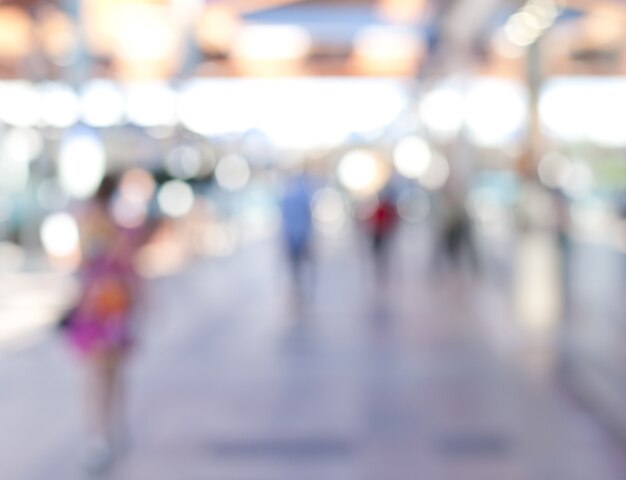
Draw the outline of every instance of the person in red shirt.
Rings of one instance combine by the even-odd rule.
[[[376,206],[370,215],[366,218],[366,227],[370,236],[371,244],[375,260],[378,275],[385,273],[388,267],[389,245],[398,222],[398,215],[395,203],[390,193],[383,193],[379,199]]]

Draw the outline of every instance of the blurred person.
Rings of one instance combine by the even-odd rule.
[[[569,200],[565,192],[559,190],[553,191],[553,196],[555,207],[555,227],[559,254],[560,282],[562,306],[563,314],[567,314],[571,302],[569,280],[570,282],[572,251],[572,243],[569,234],[571,221]]]
[[[85,363],[86,375],[86,409],[90,437],[86,454],[86,467],[94,473],[102,471],[111,465],[118,450],[122,424],[123,390],[123,372],[133,340],[133,321],[139,293],[139,281],[132,264],[132,258],[138,242],[135,230],[119,228],[111,213],[111,203],[117,188],[117,179],[108,175],[103,180],[93,199],[85,204],[78,215],[82,255],[82,263],[79,275],[82,290],[78,304],[72,312],[65,326],[65,331],[70,342]]]
[[[459,269],[463,267],[464,263],[468,263],[474,272],[478,270],[478,260],[475,242],[473,236],[471,220],[467,211],[465,198],[463,194],[449,186],[440,193],[436,208],[436,225],[437,251],[435,258],[438,267],[442,268],[443,264]]]
[[[380,195],[374,207],[371,212],[365,219],[365,227],[368,234],[374,259],[377,276],[379,278],[385,278],[388,272],[390,243],[397,226],[399,217],[393,195],[390,189],[386,188]]]
[[[280,200],[280,206],[282,217],[282,226],[283,242],[290,267],[293,283],[299,294],[302,288],[304,280],[303,276],[305,264],[311,262],[311,247],[313,227],[311,206],[312,194],[312,186],[306,174],[302,173],[290,178],[286,184]]]

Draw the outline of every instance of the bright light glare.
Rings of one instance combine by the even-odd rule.
[[[543,31],[551,26],[558,16],[558,8],[553,0],[530,0],[517,12],[509,18],[504,28],[505,34],[508,40],[513,44],[520,47],[526,47],[532,44],[542,35]]]
[[[339,145],[352,133],[367,133],[379,131],[393,123],[407,107],[408,97],[403,83],[396,80],[366,79],[353,80],[331,79],[284,79],[196,80],[188,82],[182,87],[178,99],[178,111],[182,122],[188,129],[203,135],[216,136],[233,133],[242,133],[252,129],[261,130],[273,144],[281,148],[300,149],[333,147]],[[318,98],[325,98],[323,103]]]
[[[563,140],[573,140],[583,136],[584,126],[584,116],[581,111],[584,108],[580,102],[585,103],[585,95],[577,97],[580,93],[576,87],[577,84],[556,82],[551,82],[546,86],[540,99],[539,108],[540,115],[542,122],[549,132]]]
[[[113,45],[116,56],[130,61],[145,62],[153,61],[158,62],[172,54],[177,42],[174,26],[178,24],[179,19],[168,18],[168,10],[155,2],[119,2],[116,12],[119,16],[113,27],[115,31],[113,39]]]
[[[626,130],[622,127],[626,121],[626,81],[620,78],[563,78],[550,81],[545,87],[540,100],[539,110],[542,123],[548,134],[560,140],[569,141],[587,141],[610,147],[620,147],[626,145]]]
[[[59,181],[66,193],[77,198],[86,198],[94,194],[98,188],[106,172],[106,164],[105,153],[101,144],[94,136],[81,134],[68,137],[61,145],[59,156]]]
[[[361,29],[357,33],[355,41],[355,51],[360,56],[377,61],[404,60],[408,62],[416,61],[422,52],[423,46],[421,39],[417,37],[414,29],[405,27],[375,26],[369,26]]]
[[[585,131],[587,140],[609,147],[622,147],[626,145],[626,130],[624,126],[626,122],[626,83],[621,79],[602,79],[589,86],[588,103],[582,103],[586,107],[585,116]]]
[[[78,97],[74,91],[68,87],[57,83],[49,82],[40,86],[42,98],[42,118],[44,123],[50,126],[58,128],[67,128],[77,123],[80,117],[80,103]]]
[[[117,125],[123,121],[125,109],[124,99],[120,90],[113,82],[103,80],[91,81],[83,88],[81,100],[82,118],[88,124],[95,127],[107,127]]]
[[[215,173],[216,180],[219,186],[226,190],[235,191],[243,189],[249,181],[251,174],[250,168],[246,159],[238,155],[227,155],[220,160],[216,168]]]
[[[43,247],[48,254],[55,257],[63,257],[73,254],[79,247],[79,230],[76,222],[72,216],[66,213],[56,213],[46,217],[41,227],[40,236]]]
[[[337,172],[339,180],[344,187],[354,192],[359,192],[371,189],[372,185],[376,182],[378,173],[377,160],[374,154],[366,150],[355,150],[345,155],[340,161]]]
[[[293,60],[305,57],[311,48],[312,43],[309,32],[301,27],[294,25],[250,25],[241,29],[235,41],[232,54],[236,57],[251,60]]]
[[[430,147],[426,141],[419,137],[407,137],[399,142],[394,151],[393,157],[396,168],[400,174],[408,178],[416,179],[422,176],[428,169],[432,160],[432,153]]]
[[[374,80],[370,82],[364,81],[354,85],[347,84],[344,91],[338,89],[333,96],[333,100],[342,110],[339,119],[344,123],[348,132],[358,132],[367,133],[387,127],[397,119],[408,106],[408,97],[397,84],[383,82],[379,83]],[[324,111],[319,113],[318,124],[328,121],[335,114],[328,111],[328,105],[323,105]],[[316,97],[312,95],[309,101],[312,103],[316,101]]]
[[[198,43],[202,50],[212,52],[214,51],[225,52],[229,51],[240,25],[240,19],[234,10],[228,8],[226,4],[220,5],[218,4],[212,5],[205,4],[197,20],[195,33]]]
[[[174,92],[166,85],[162,84],[140,84],[130,86],[126,92],[127,108],[127,114],[129,121],[139,126],[150,127],[176,124],[177,118],[175,96]]]
[[[192,189],[187,183],[180,180],[172,180],[165,183],[160,189],[157,196],[158,204],[163,213],[171,217],[180,217],[184,216],[190,212],[194,203],[194,193]]]
[[[460,131],[465,121],[471,138],[478,145],[487,147],[500,146],[514,139],[517,134],[521,133],[527,118],[527,111],[525,93],[522,87],[516,83],[493,79],[481,79],[472,82],[466,96],[462,89],[463,85],[449,84],[438,88],[425,95],[420,108],[420,119],[432,134],[444,140],[452,139]]]
[[[255,103],[255,92],[249,81],[245,80],[230,81],[218,79],[216,80],[192,80],[183,85],[179,92],[177,100],[178,116],[185,127],[194,132],[203,135],[219,135],[245,131],[253,125],[256,120],[254,107],[258,101],[258,97]]]
[[[41,114],[41,105],[39,93],[32,84],[24,81],[11,81],[0,83],[0,119],[4,122],[10,125],[20,127],[31,127],[39,125]]]
[[[434,134],[443,138],[450,138],[457,134],[461,128],[464,120],[464,95],[459,91],[451,87],[443,87],[435,90],[426,95],[422,102],[420,109],[420,117],[422,121]]]
[[[505,33],[508,40],[515,45],[523,47],[530,45],[536,41],[540,33],[539,25],[532,15],[527,12],[519,12],[512,16],[508,23],[505,26]]]
[[[503,81],[482,79],[473,84],[467,97],[466,112],[466,117],[468,132],[474,142],[482,146],[500,146],[512,140],[516,134],[521,132],[526,122],[527,116],[526,100],[522,87],[516,84]]]
[[[544,2],[529,2],[521,11],[531,15],[537,27],[542,30],[550,27],[558,14],[558,10],[552,1]]]

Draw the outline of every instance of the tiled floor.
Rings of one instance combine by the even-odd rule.
[[[411,231],[400,239],[387,284],[376,287],[365,251],[352,238],[323,243],[309,291],[298,304],[290,296],[280,256],[272,244],[254,245],[232,258],[200,261],[179,275],[152,281],[140,345],[128,373],[131,448],[108,477],[118,480],[260,480],[355,479],[378,480],[623,480],[626,476],[620,448],[560,386],[549,371],[539,376],[526,368],[523,341],[510,304],[506,283],[493,276],[479,280],[452,272],[433,274],[425,236]],[[53,335],[0,360],[0,471],[6,480],[81,479],[80,366]]]

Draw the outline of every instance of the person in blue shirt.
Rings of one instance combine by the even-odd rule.
[[[308,177],[304,174],[299,174],[288,179],[280,199],[280,206],[282,217],[282,232],[283,240],[294,281],[297,286],[301,286],[304,265],[310,258],[313,227],[311,207],[312,189]]]

